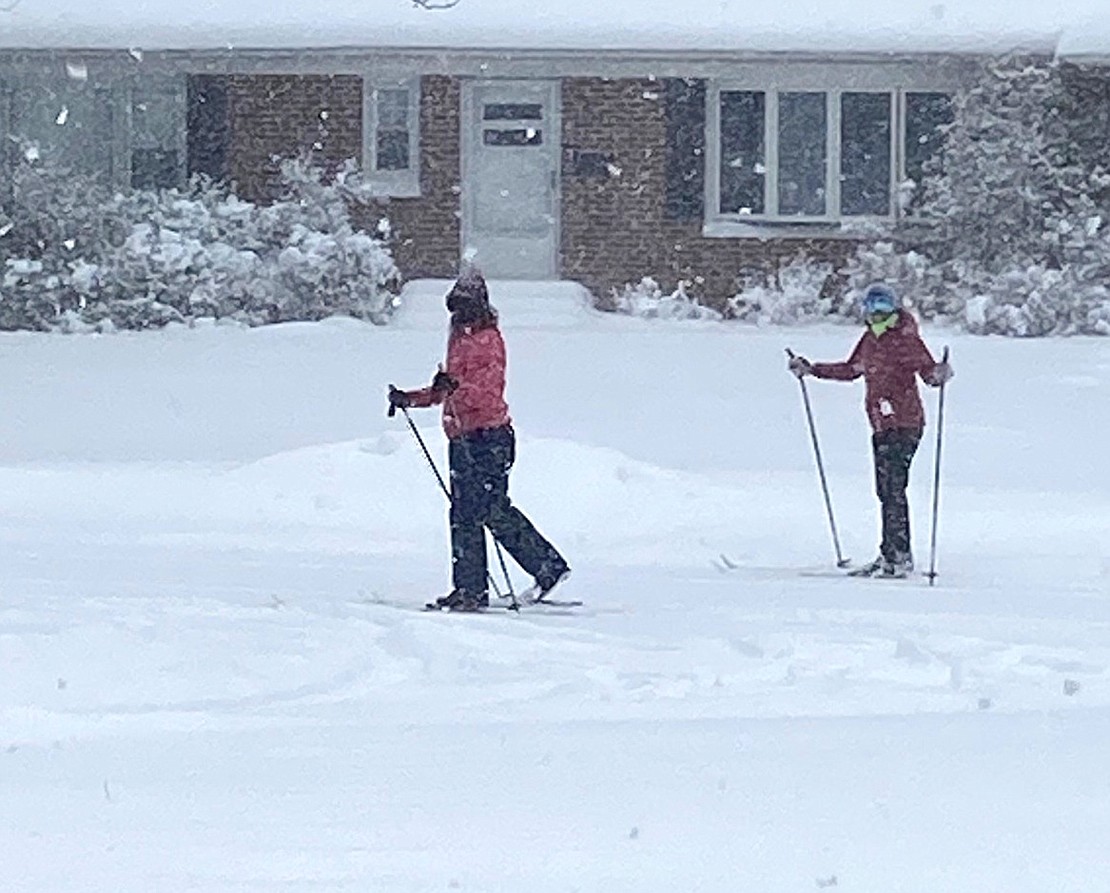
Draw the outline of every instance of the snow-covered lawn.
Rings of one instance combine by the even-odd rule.
[[[785,372],[784,346],[820,360],[845,357],[858,333],[850,327],[763,330],[711,323],[657,323],[600,316],[579,306],[574,287],[494,283],[510,354],[510,401],[521,446],[511,492],[575,567],[564,594],[587,603],[576,612],[435,616],[416,609],[448,586],[445,503],[402,418],[385,418],[385,384],[413,386],[428,380],[444,348],[443,283],[416,283],[396,324],[384,330],[346,321],[256,329],[210,326],[138,335],[0,336],[0,891],[167,893],[171,891],[629,891],[947,891],[1029,893],[1110,890],[1110,463],[1110,339],[1011,341],[924,330],[935,351],[949,343],[957,376],[948,393],[938,581],[875,582],[802,573],[832,568],[832,550],[796,381]],[[877,532],[861,385],[810,384],[844,550],[858,560],[874,556]],[[926,565],[935,428],[930,427],[915,465],[911,496],[918,564]],[[437,459],[446,454],[436,414],[413,414]]]

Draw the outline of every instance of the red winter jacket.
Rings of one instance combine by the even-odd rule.
[[[504,397],[506,362],[504,342],[496,324],[482,327],[453,327],[448,343],[445,372],[458,382],[458,387],[449,393],[429,387],[408,393],[414,407],[424,407],[443,402],[443,428],[448,438],[453,439],[477,430],[501,427],[511,422]]]
[[[900,311],[897,323],[878,337],[869,328],[860,339],[847,361],[840,363],[813,363],[813,374],[819,378],[848,381],[864,376],[866,385],[865,406],[872,429],[876,432],[893,429],[923,429],[925,423],[924,412],[915,378],[918,374],[929,384],[935,384],[933,377],[937,364],[920,337],[916,322],[908,312]]]

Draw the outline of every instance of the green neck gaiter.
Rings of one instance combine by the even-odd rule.
[[[881,337],[886,332],[895,326],[898,320],[898,313],[894,312],[887,317],[876,322],[869,322],[868,326],[873,334],[877,337]]]

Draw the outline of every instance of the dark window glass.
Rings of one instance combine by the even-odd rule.
[[[187,109],[187,168],[189,175],[204,174],[219,182],[229,177],[230,132],[228,94],[228,78],[224,76],[193,75],[188,78]]]
[[[407,131],[385,131],[379,130],[377,137],[377,147],[376,166],[379,171],[390,171],[407,170],[410,166],[410,147],[409,135]]]
[[[483,119],[487,121],[506,120],[543,120],[543,107],[541,103],[491,103],[483,106]]]
[[[826,94],[822,92],[780,93],[779,100],[779,122],[778,185],[779,215],[824,216],[826,212],[827,121]]]
[[[179,186],[178,159],[178,152],[174,150],[154,149],[133,149],[131,155],[131,187],[137,189],[169,189]]]
[[[378,90],[376,95],[377,109],[376,157],[375,164],[378,171],[398,171],[410,169],[409,91],[405,89]]]
[[[721,135],[720,154],[720,212],[728,214],[763,214],[765,210],[764,192],[765,180],[765,98],[764,92],[730,91],[720,94]]]
[[[873,215],[886,216],[890,214],[891,164],[891,95],[887,93],[871,93],[849,92],[841,95],[841,120],[840,124],[841,162],[840,209],[842,215]]]
[[[907,93],[906,98],[906,134],[905,157],[906,176],[916,184],[920,185],[926,163],[938,154],[943,142],[942,126],[951,123],[953,119],[952,96],[944,93]]]
[[[507,130],[489,129],[483,130],[483,143],[488,146],[537,146],[543,144],[542,130],[530,128],[521,128]]]

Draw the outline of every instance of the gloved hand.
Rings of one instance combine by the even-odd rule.
[[[950,364],[946,361],[941,361],[935,365],[933,369],[928,376],[927,381],[930,385],[938,387],[950,381],[954,376],[954,372]]]
[[[389,385],[388,397],[389,405],[388,414],[391,418],[398,408],[405,409],[412,405],[411,398],[408,393],[398,389],[393,385]]]
[[[433,379],[431,386],[432,390],[448,395],[452,393],[459,387],[459,383],[457,379],[450,375],[441,367],[440,367]]]
[[[800,379],[807,375],[813,374],[813,365],[806,358],[799,356],[791,356],[788,363],[788,368],[790,372]]]

